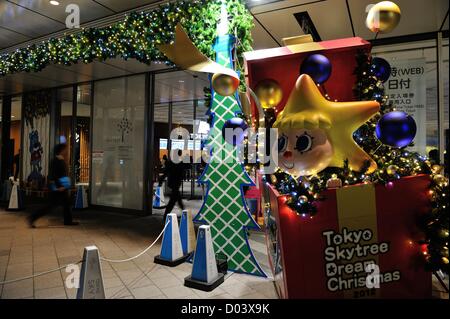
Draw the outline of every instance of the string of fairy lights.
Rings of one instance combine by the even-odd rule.
[[[133,12],[126,15],[123,20],[109,26],[98,28],[81,29],[80,32],[66,35],[60,38],[54,38],[0,55],[0,76],[23,72],[38,72],[51,64],[56,64],[68,66],[78,63],[90,63],[96,60],[101,61],[112,58],[135,59],[148,65],[153,62],[171,64],[163,54],[157,49],[157,45],[167,43],[173,40],[175,27],[178,22],[182,24],[189,36],[200,51],[209,57],[214,57],[213,45],[217,35],[216,26],[220,19],[220,12],[221,0],[185,0],[166,3],[149,12]],[[240,44],[237,48],[237,56],[241,58],[243,52],[251,50],[251,30],[253,26],[253,19],[246,8],[243,0],[230,0],[226,2],[228,12],[232,13],[229,23],[229,32],[240,38]]]

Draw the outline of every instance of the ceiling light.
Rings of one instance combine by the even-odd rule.
[[[56,6],[58,6],[60,3],[59,2],[55,0],[53,0],[49,1],[50,4]]]

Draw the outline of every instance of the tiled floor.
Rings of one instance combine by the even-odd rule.
[[[60,215],[55,215],[44,218],[40,221],[37,229],[30,229],[26,222],[27,212],[7,212],[0,208],[0,282],[28,276],[79,261],[82,257],[84,247],[95,244],[103,256],[112,259],[121,259],[136,255],[149,245],[156,238],[163,226],[161,215],[163,211],[156,211],[153,217],[136,217],[113,213],[88,210],[74,213],[76,218],[81,221],[81,225],[74,227],[63,227]],[[247,275],[229,273],[224,283],[212,292],[208,293],[184,287],[183,280],[191,272],[191,265],[186,263],[174,268],[164,267],[153,263],[153,256],[159,254],[160,246],[158,242],[154,247],[141,257],[131,262],[113,264],[102,262],[103,276],[107,298],[115,299],[122,298],[256,298],[278,298],[271,280]],[[20,298],[76,298],[76,289],[66,288],[65,281],[69,274],[63,270],[10,284],[0,285],[0,299]],[[263,234],[251,232],[250,241],[255,256],[264,270],[268,270],[266,253]],[[448,293],[442,292],[442,288],[434,279],[433,284],[433,297],[448,299]],[[188,208],[198,209],[200,203],[193,201],[186,201]]]
[[[161,216],[136,217],[106,212],[90,211],[74,212],[76,218],[81,221],[81,226],[63,228],[61,218],[58,214],[40,219],[37,229],[30,229],[26,222],[27,212],[7,212],[0,208],[0,281],[16,279],[52,269],[81,260],[84,247],[95,244],[104,257],[115,259],[127,258],[140,252],[154,240],[163,227]],[[174,268],[164,267],[153,263],[153,256],[159,254],[160,247],[159,243],[135,261],[117,264],[102,262],[102,268],[107,298],[257,298],[277,298],[272,281],[268,279],[239,274],[228,274],[224,283],[212,292],[208,293],[188,288],[183,285],[184,278],[190,274],[191,264],[186,263]],[[38,277],[0,286],[0,295],[1,299],[20,298],[76,298],[76,288],[66,288],[65,281],[69,274],[62,270]],[[261,235],[253,233],[250,235],[256,257],[260,260],[263,267],[267,269],[267,259]],[[198,206],[195,202],[187,202],[188,206]]]

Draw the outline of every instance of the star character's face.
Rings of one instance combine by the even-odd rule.
[[[296,177],[302,176],[313,175],[325,169],[330,163],[333,153],[333,149],[324,130],[318,128],[313,130],[301,129],[291,129],[285,132],[280,133],[278,141],[278,149],[279,165],[283,170]]]

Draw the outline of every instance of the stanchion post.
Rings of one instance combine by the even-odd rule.
[[[195,231],[193,222],[192,213],[187,210],[183,210],[182,213],[180,225],[180,233],[182,245],[183,253],[184,255],[191,254],[195,249],[196,240],[195,235]]]
[[[178,225],[177,215],[173,213],[167,215],[165,223],[167,225],[164,232],[161,248],[161,254],[154,257],[154,263],[163,265],[173,267],[177,266],[186,261],[190,254],[184,256],[182,248],[180,233]]]
[[[165,199],[164,195],[163,186],[157,186],[155,191],[155,195],[153,203],[153,207],[156,208],[161,208],[165,206]]]
[[[22,197],[21,191],[19,187],[19,182],[15,181],[16,180],[11,180],[13,184],[9,199],[8,208],[8,210],[12,210],[16,211],[24,209],[23,204],[23,195]]]
[[[212,291],[224,282],[224,274],[218,272],[211,235],[211,230],[209,225],[203,225],[199,227],[196,249],[194,255],[193,267],[191,275],[185,278],[184,286],[204,291]]]
[[[88,204],[86,191],[84,187],[85,186],[79,185],[77,188],[76,198],[74,208],[77,209],[84,209],[88,208]]]
[[[105,299],[105,292],[103,279],[98,248],[95,246],[89,246],[84,249],[83,262],[80,277],[80,286],[77,292],[77,299]]]

